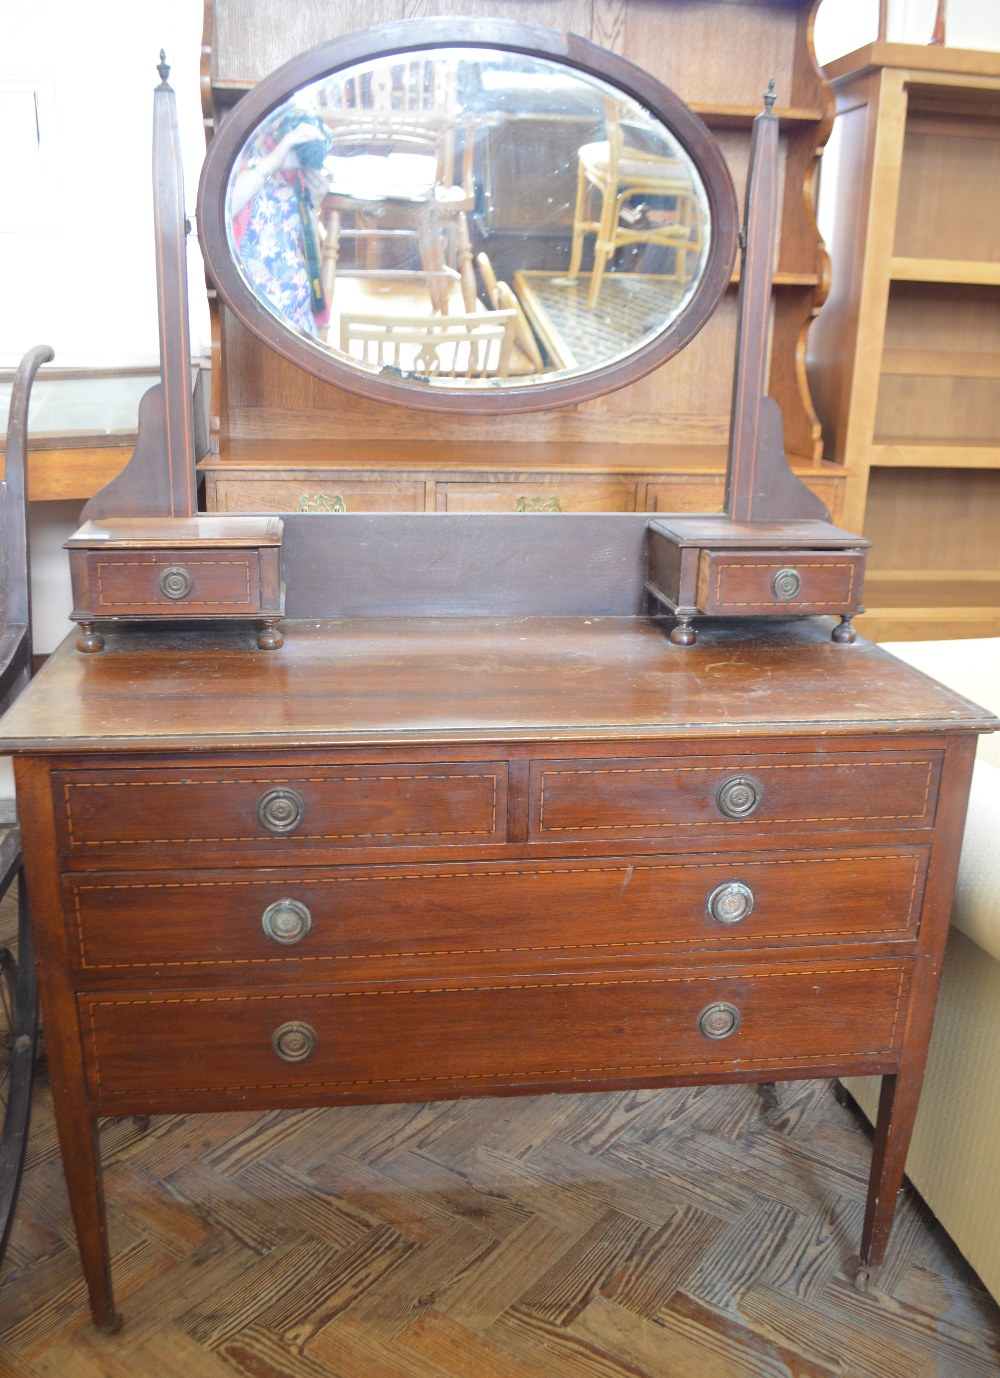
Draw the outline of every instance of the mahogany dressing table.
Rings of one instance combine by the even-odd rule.
[[[996,727],[994,718],[852,635],[865,542],[829,526],[783,462],[779,419],[761,391],[767,312],[758,271],[773,249],[773,115],[763,114],[744,229],[741,318],[728,509],[675,542],[668,521],[650,533],[645,516],[286,515],[281,542],[284,646],[260,647],[241,620],[185,621],[175,599],[150,612],[150,577],[103,627],[103,648],[64,642],[3,722],[1,748],[13,752],[57,1124],[94,1320],[107,1329],[121,1324],[114,1304],[97,1132],[99,1116],[884,1074],[857,1283],[863,1287],[885,1249],[919,1095],[977,734]],[[298,365],[415,406],[535,406],[536,384],[436,387],[355,370],[320,344],[286,330],[249,286],[225,240],[225,191],[248,138],[297,90],[366,59],[371,33],[306,54],[246,97],[209,150],[199,220],[209,266],[233,310]],[[652,368],[694,332],[728,279],[737,234],[730,188],[705,132],[637,69],[572,38],[514,25],[391,25],[376,34],[385,51],[470,44],[541,58],[638,98],[689,151],[713,235],[688,307],[606,372]],[[92,521],[131,517],[195,526],[179,383],[186,365],[177,282],[162,284],[164,372],[130,469],[89,506]],[[754,583],[735,619],[687,598],[693,548],[700,563],[749,566]],[[175,200],[158,241],[180,263],[184,215]],[[572,402],[594,381],[558,375],[547,385]],[[164,84],[156,94],[156,126],[171,138],[172,98]],[[829,581],[830,552],[852,570],[851,585]],[[150,500],[146,470],[173,476]]]

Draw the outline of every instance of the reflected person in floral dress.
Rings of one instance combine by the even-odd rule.
[[[317,338],[329,315],[320,273],[319,230],[316,213],[330,182],[323,165],[331,139],[319,116],[287,110],[248,147],[232,185],[229,210],[236,253],[253,290],[285,320],[305,334]]]

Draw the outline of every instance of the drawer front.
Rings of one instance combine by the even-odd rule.
[[[455,512],[616,512],[635,510],[636,482],[600,476],[585,479],[578,476],[553,475],[549,477],[532,476],[524,480],[498,479],[489,482],[438,479],[436,486],[436,510]]]
[[[282,1092],[321,1100],[466,1093],[516,1086],[520,1089],[645,1084],[672,1077],[769,1068],[777,1075],[895,1058],[899,1051],[911,971],[908,961],[787,965],[708,976],[673,970],[638,977],[594,972],[586,975],[430,986],[379,983],[289,994],[273,989],[221,992],[83,995],[79,1000],[92,1097],[103,1108],[128,1095],[250,1094],[257,1091],[279,1104]]]
[[[53,776],[63,853],[67,857],[122,860],[147,854],[162,858],[167,848],[185,848],[172,861],[239,845],[245,858],[266,853],[269,861],[287,850],[490,842],[502,840],[506,831],[506,765],[493,762],[466,764],[319,765],[301,770],[274,768],[61,772]]]
[[[865,561],[865,552],[803,551],[766,552],[760,551],[703,551],[698,565],[697,605],[702,612],[718,615],[781,614],[853,613],[859,608]]]
[[[199,972],[231,975],[264,967],[300,980],[311,971],[341,978],[368,971],[399,976],[418,970],[508,971],[533,965],[651,956],[694,950],[720,956],[755,946],[914,940],[918,927],[927,860],[926,848],[907,847],[735,856],[616,858],[581,861],[305,870],[191,873],[167,883],[155,874],[64,878],[68,931],[81,971],[108,978],[163,976],[179,980]]]
[[[90,604],[85,610],[104,615],[167,613],[175,616],[257,612],[261,606],[259,560],[256,550],[222,549],[206,552],[178,549],[147,551],[70,552],[74,557],[83,556],[88,567]]]
[[[406,479],[368,480],[345,475],[340,471],[318,472],[306,470],[296,474],[263,472],[245,474],[209,471],[206,475],[206,500],[209,511],[240,512],[324,512],[423,511],[425,504],[425,485],[423,481]]]
[[[941,759],[940,751],[930,750],[918,754],[846,753],[671,759],[604,759],[533,763],[529,823],[532,838],[553,841],[605,837],[706,836],[776,829],[795,831],[929,828],[933,825]]]

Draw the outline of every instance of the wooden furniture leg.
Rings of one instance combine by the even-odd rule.
[[[872,1163],[858,1269],[855,1276],[855,1287],[862,1292],[866,1291],[873,1270],[881,1263],[890,1233],[916,1114],[923,1077],[923,1059],[919,1059],[919,1071],[883,1076],[875,1134]]]

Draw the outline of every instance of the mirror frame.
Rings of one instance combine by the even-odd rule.
[[[421,410],[474,414],[542,410],[591,400],[640,379],[685,347],[712,316],[731,279],[738,242],[738,211],[734,186],[718,142],[700,118],[669,88],[628,60],[574,34],[506,20],[449,18],[405,20],[358,30],[304,51],[271,73],[240,99],[211,141],[201,175],[197,209],[199,237],[208,274],[223,301],[241,323],[279,355],[322,380],[365,398]],[[641,104],[678,139],[700,175],[710,210],[713,231],[702,278],[683,310],[667,327],[629,353],[589,372],[524,386],[469,390],[436,390],[362,372],[326,349],[287,328],[255,295],[240,273],[231,251],[226,223],[227,192],[232,171],[249,137],[302,86],[364,61],[432,48],[490,48],[542,58],[602,80]]]

